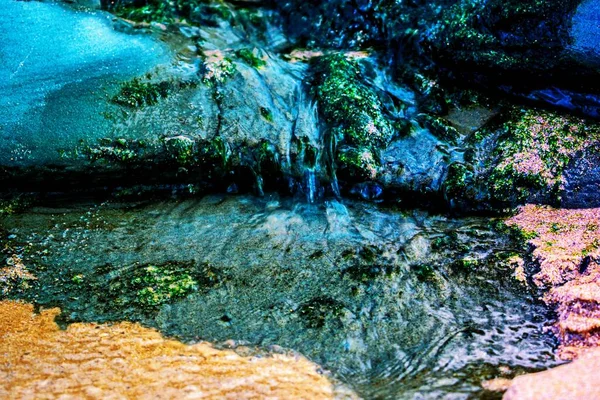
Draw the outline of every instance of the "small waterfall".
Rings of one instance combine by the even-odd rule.
[[[318,196],[318,192],[317,181],[315,172],[313,168],[306,168],[304,174],[304,181],[303,186],[304,192],[306,196],[307,201],[311,204],[315,203]]]

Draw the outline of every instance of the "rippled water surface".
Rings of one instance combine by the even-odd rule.
[[[511,269],[502,261],[514,251],[506,238],[492,229],[489,217],[454,219],[418,211],[408,212],[378,205],[332,200],[319,205],[309,205],[271,195],[264,198],[211,196],[200,199],[141,204],[76,204],[65,208],[39,207],[21,215],[6,217],[1,221],[13,247],[25,251],[25,262],[39,278],[36,289],[23,296],[42,305],[59,305],[63,310],[62,322],[85,321],[136,320],[185,341],[206,340],[227,345],[277,346],[297,350],[318,363],[365,398],[489,398],[480,386],[481,380],[509,372],[546,367],[554,363],[551,338],[542,333],[547,310],[533,300],[535,296],[513,278]],[[150,265],[175,267],[196,277],[198,290],[155,307],[143,307],[131,288],[140,271]]]

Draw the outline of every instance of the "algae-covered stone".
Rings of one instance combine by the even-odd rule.
[[[496,199],[504,201],[521,202],[527,199],[542,201],[558,201],[560,195],[564,190],[565,181],[563,174],[567,166],[577,153],[586,148],[596,146],[600,138],[600,128],[596,123],[549,112],[530,110],[528,111],[516,111],[501,129],[501,136],[495,152],[498,161],[492,168],[489,181],[492,196]]]
[[[375,90],[367,84],[356,61],[350,59],[341,54],[335,54],[318,59],[314,65],[314,91],[319,103],[320,112],[332,130],[332,134],[339,145],[347,144],[350,148],[339,153],[337,158],[342,164],[356,170],[356,176],[372,179],[376,177],[380,159],[379,150],[387,146],[394,134],[394,130],[389,117],[385,115],[385,109]]]

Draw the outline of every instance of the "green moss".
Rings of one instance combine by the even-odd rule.
[[[139,7],[131,6],[118,6],[112,10],[115,14],[122,18],[123,18],[138,22],[171,22],[175,16],[174,12],[175,10],[173,6],[168,1],[156,0],[150,0],[144,5]]]
[[[86,147],[83,151],[93,163],[98,161],[107,163],[114,162],[126,164],[141,160],[145,155],[147,148],[146,142],[142,140],[118,138],[113,140],[107,138],[100,140],[100,145],[95,147]]]
[[[5,199],[0,199],[0,217],[17,214],[24,211],[32,205],[33,199],[29,197],[22,195],[18,195]]]
[[[224,277],[220,271],[208,264],[197,265],[191,261],[190,263],[178,263],[152,264],[128,268],[109,282],[107,287],[102,286],[98,288],[109,308],[114,307],[133,306],[142,310],[153,311],[159,306],[185,297],[192,293],[218,285]],[[110,273],[115,269],[111,266],[107,266],[96,272],[96,275]],[[100,279],[101,283],[106,279]]]
[[[478,259],[466,257],[455,261],[452,265],[452,266],[455,270],[468,271],[474,270],[476,268],[480,265],[480,261]]]
[[[429,264],[417,264],[411,266],[411,270],[420,282],[424,282],[431,281],[435,276],[435,269]]]
[[[523,202],[532,194],[539,193],[546,197],[557,198],[563,183],[562,173],[574,155],[600,139],[600,125],[573,117],[568,117],[553,113],[533,110],[515,112],[501,129],[501,136],[494,154],[497,161],[491,168],[489,179],[491,193],[493,198],[504,201]]]
[[[172,158],[179,164],[183,166],[188,166],[194,164],[197,160],[196,154],[197,150],[195,141],[188,137],[184,135],[167,138],[163,138],[163,143],[168,154]]]
[[[440,117],[433,116],[425,114],[420,114],[418,118],[419,122],[435,136],[441,140],[452,144],[456,144],[460,136],[459,132],[444,119]]]
[[[160,267],[149,265],[143,269],[142,275],[134,279],[132,283],[136,286],[142,287],[137,292],[137,300],[141,305],[152,306],[157,306],[178,298],[184,297],[193,292],[198,291],[198,285],[191,275],[165,266]]]
[[[273,122],[273,115],[270,109],[264,107],[260,107],[260,113],[261,115],[265,120],[269,122]]]
[[[155,83],[144,81],[140,78],[135,78],[132,80],[122,84],[118,93],[110,99],[113,103],[132,108],[155,105],[159,99],[167,97],[170,87],[168,82]]]
[[[352,279],[359,282],[366,283],[372,283],[376,279],[380,277],[390,276],[393,273],[397,271],[397,267],[393,265],[385,264],[368,264],[368,265],[357,263],[343,270],[343,274],[348,276]]]
[[[465,164],[456,162],[449,166],[446,178],[444,182],[444,191],[447,197],[454,198],[462,197],[466,194],[473,179],[473,173]]]
[[[351,144],[378,147],[386,145],[393,135],[393,131],[384,115],[383,105],[374,90],[364,83],[358,64],[340,54],[319,58],[315,66],[315,72],[316,86],[315,93],[320,103],[320,109],[327,122],[337,129],[346,141]]]
[[[387,145],[395,133],[394,129],[386,117],[383,104],[374,89],[367,85],[356,62],[347,58],[342,53],[318,58],[313,66],[314,80],[314,93],[319,103],[319,110],[325,121],[331,128],[339,143],[345,144],[347,148],[340,152],[338,156],[340,162],[361,172],[363,176],[373,178],[376,173],[380,163],[379,150]]]
[[[266,61],[258,56],[258,49],[252,49],[254,50],[246,48],[238,50],[236,53],[236,55],[246,63],[256,69],[260,69],[266,65]]]
[[[132,3],[122,6],[118,2],[116,6],[108,6],[109,10],[118,16],[132,21],[150,23],[155,22],[168,24],[187,19],[197,23],[214,23],[219,20],[228,20],[232,17],[229,9],[222,1],[216,0],[146,0],[142,2]]]
[[[379,166],[378,158],[372,152],[369,148],[365,147],[358,148],[344,147],[338,151],[338,161],[342,163],[349,171],[350,175],[359,177],[365,179],[373,179],[376,177]]]

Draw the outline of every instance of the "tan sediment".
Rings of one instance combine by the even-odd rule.
[[[277,354],[266,357],[243,357],[230,350],[218,350],[205,343],[189,345],[163,338],[157,331],[132,323],[101,324],[79,323],[70,325],[65,331],[60,330],[53,319],[61,312],[57,309],[43,310],[39,315],[33,314],[33,305],[3,300],[0,304],[0,398],[39,399],[64,398],[115,399],[144,399],[281,398],[325,399],[335,397],[332,383],[318,371],[318,367],[303,357]]]
[[[482,387],[486,390],[496,392],[504,392],[510,387],[512,383],[512,379],[502,378],[494,378],[496,379],[487,380],[482,382]]]
[[[589,351],[571,363],[554,368],[546,371],[520,376],[514,379],[510,387],[504,395],[502,400],[595,400],[600,399],[600,384],[598,374],[600,370],[600,350]]]

